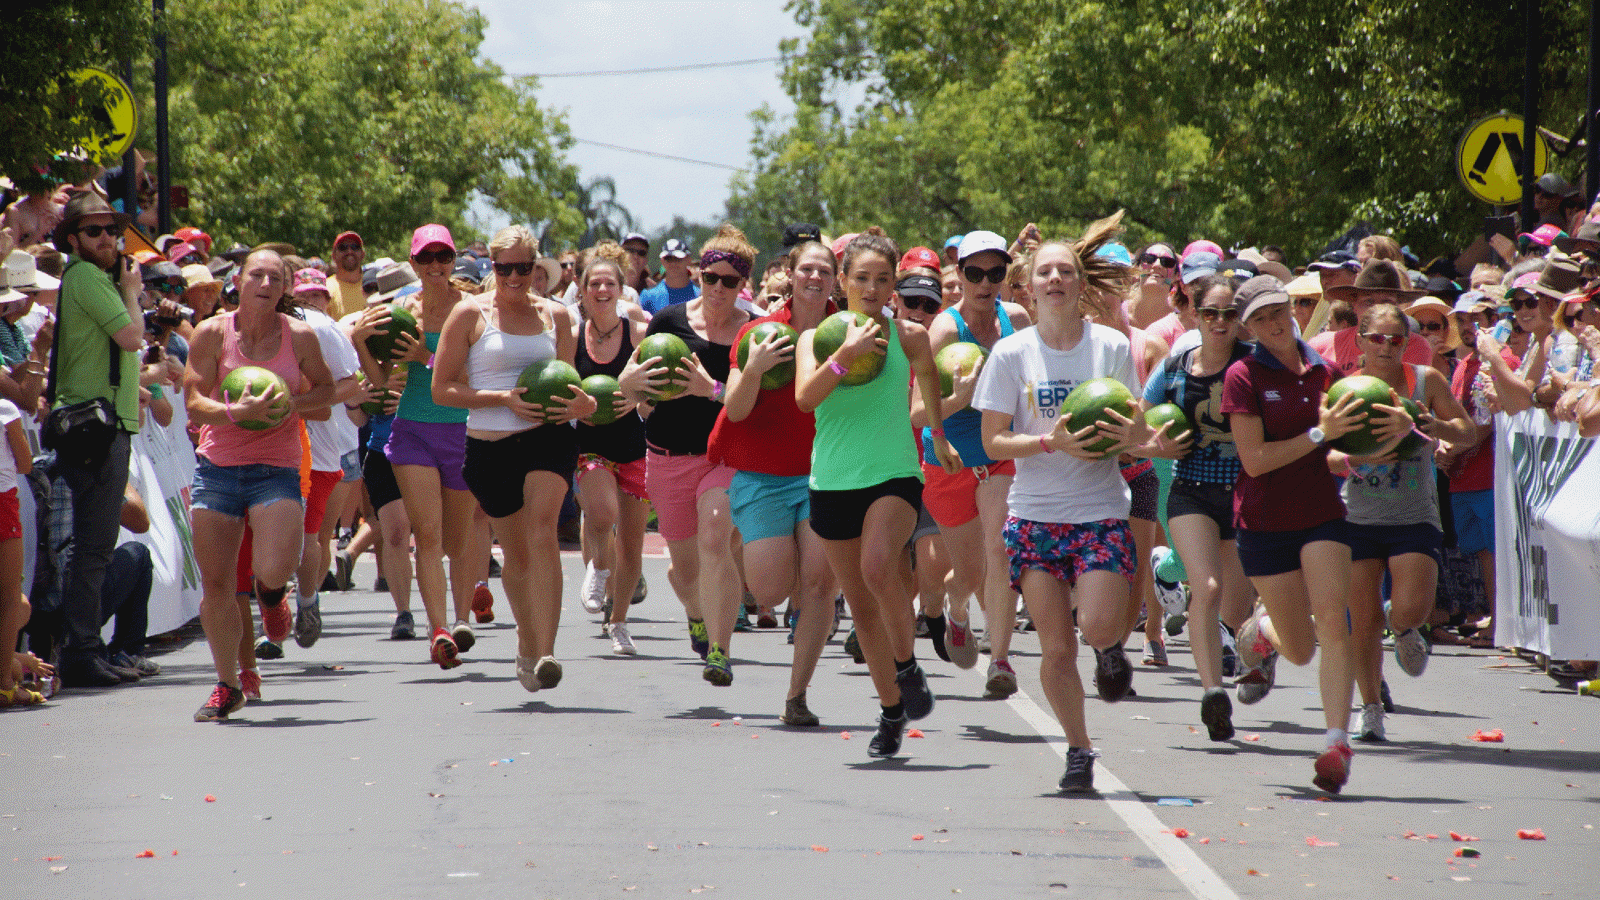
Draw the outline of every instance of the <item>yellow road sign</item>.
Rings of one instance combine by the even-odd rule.
[[[1456,157],[1457,174],[1464,186],[1474,197],[1493,205],[1514,205],[1521,201],[1520,168],[1524,152],[1523,141],[1524,119],[1518,115],[1500,114],[1482,119],[1468,129],[1458,145]],[[1533,151],[1533,177],[1537,178],[1547,172],[1551,151],[1544,138],[1536,132]]]
[[[84,130],[78,146],[91,157],[108,164],[110,158],[120,157],[133,145],[138,129],[138,109],[129,86],[117,76],[100,68],[86,67],[73,73],[72,78],[76,84],[97,83],[105,93],[105,100],[91,109],[87,119],[82,120]]]

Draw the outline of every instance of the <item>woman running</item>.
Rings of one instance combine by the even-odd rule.
[[[900,559],[915,524],[922,488],[922,472],[911,430],[908,388],[913,372],[926,409],[939,406],[938,377],[926,331],[917,325],[887,318],[886,311],[894,294],[895,263],[901,256],[893,242],[873,227],[844,246],[841,265],[848,308],[867,317],[865,324],[850,323],[841,344],[819,362],[815,354],[816,330],[802,333],[796,352],[796,405],[800,411],[816,413],[817,432],[812,451],[810,485],[811,528],[823,539],[829,562],[850,607],[859,643],[882,708],[876,735],[869,742],[869,755],[884,758],[898,753],[907,719],[919,719],[930,713],[935,700],[914,654],[914,621],[909,587],[901,576]],[[841,384],[855,361],[874,352],[886,356],[880,374],[870,382],[851,386]],[[946,474],[956,474],[961,462],[940,428],[932,432],[935,454]]]

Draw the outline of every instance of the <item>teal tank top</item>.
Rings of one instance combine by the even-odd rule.
[[[885,331],[888,342],[884,369],[876,379],[863,385],[836,387],[816,410],[816,437],[813,445],[810,487],[815,490],[853,490],[875,486],[897,478],[912,477],[922,480],[916,444],[910,423],[909,392],[911,368],[898,339],[898,331],[892,320],[887,320]]]
[[[981,435],[981,412],[968,406],[943,421],[947,440],[961,457],[962,465],[968,468],[990,465],[996,462],[984,451]],[[943,312],[952,318],[957,328],[959,342],[979,343],[958,311],[951,307]],[[922,461],[933,466],[940,465],[933,449],[931,428],[925,426],[921,432]],[[1001,301],[996,298],[995,303],[1001,338],[1010,336],[1015,329]]]
[[[467,409],[441,406],[433,402],[431,391],[432,368],[417,362],[408,362],[407,381],[396,412],[396,418],[423,423],[450,424],[465,424],[470,413]],[[436,352],[439,338],[439,332],[424,332],[425,344],[430,352]]]

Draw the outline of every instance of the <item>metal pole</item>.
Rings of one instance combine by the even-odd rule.
[[[1591,0],[1589,23],[1589,61],[1587,90],[1586,143],[1585,176],[1583,180],[1583,189],[1587,207],[1594,203],[1600,178],[1600,119],[1596,118],[1600,110],[1600,0]]]
[[[1523,112],[1524,124],[1522,140],[1523,150],[1519,168],[1519,177],[1522,185],[1521,230],[1530,232],[1539,222],[1534,204],[1536,148],[1539,98],[1538,73],[1540,52],[1539,27],[1539,0],[1523,0],[1525,48],[1525,60],[1523,94]]]
[[[156,129],[157,179],[159,233],[166,234],[173,231],[170,201],[171,181],[170,152],[168,126],[168,78],[167,33],[165,18],[165,0],[152,0],[155,35],[154,86]]]

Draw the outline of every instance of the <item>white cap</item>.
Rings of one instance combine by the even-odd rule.
[[[1008,249],[1009,244],[1002,236],[991,231],[980,230],[967,233],[961,239],[957,250],[958,261],[963,262],[970,257],[978,253],[988,251],[996,251],[1003,255],[1008,263],[1013,261]]]
[[[46,273],[38,271],[35,259],[31,254],[19,249],[13,251],[7,256],[4,267],[4,286],[9,288],[33,291],[45,291],[57,289],[60,285],[60,280]]]

